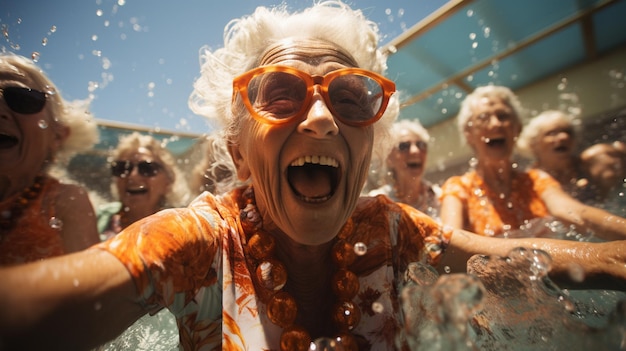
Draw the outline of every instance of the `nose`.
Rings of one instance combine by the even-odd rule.
[[[298,130],[302,133],[316,137],[322,138],[324,137],[338,134],[339,130],[338,126],[333,115],[319,91],[319,87],[316,85],[313,95],[311,105],[305,115],[305,119],[298,125]]]

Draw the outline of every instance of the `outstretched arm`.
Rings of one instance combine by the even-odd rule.
[[[602,209],[586,205],[573,198],[559,188],[548,188],[542,195],[542,199],[545,203],[550,213],[556,218],[569,224],[573,224],[583,230],[588,229],[594,232],[594,235],[605,240],[622,240],[626,239],[626,219],[612,214]]]
[[[617,241],[598,243],[581,242],[555,239],[532,238],[510,239],[487,237],[461,230],[455,230],[450,241],[449,249],[445,254],[440,266],[448,265],[452,271],[465,271],[467,260],[472,256],[476,254],[505,257],[514,249],[520,247],[531,249],[538,249],[546,252],[552,257],[552,267],[549,275],[556,282],[564,286],[586,288],[599,288],[621,290],[626,290],[626,241]],[[584,281],[579,281],[579,272],[584,272]],[[570,274],[574,271],[578,274]]]
[[[135,287],[128,271],[115,257],[106,251],[95,249],[89,249],[77,253],[28,264],[0,269],[0,344],[8,350],[17,349],[24,350],[63,349],[67,350],[92,348],[112,339],[148,311],[139,306]]]

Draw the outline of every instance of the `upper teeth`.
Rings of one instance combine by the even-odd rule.
[[[306,156],[300,157],[293,161],[289,166],[301,166],[307,163],[317,164],[335,167],[338,167],[338,162],[336,159],[326,156],[319,156]]]

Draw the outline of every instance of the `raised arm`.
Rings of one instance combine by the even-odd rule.
[[[545,203],[550,213],[556,218],[566,223],[576,225],[580,231],[589,230],[593,231],[594,235],[605,240],[622,240],[626,239],[626,219],[612,214],[602,209],[586,205],[573,198],[559,188],[548,188],[542,195],[542,199]]]
[[[8,350],[33,350],[56,349],[71,350],[92,348],[112,339],[148,311],[139,306],[135,287],[127,269],[110,253],[97,249],[89,249],[77,253],[28,264],[0,269],[0,345]]]
[[[441,208],[440,215],[442,223],[447,226],[457,229],[464,229],[464,212],[463,205],[460,199],[454,196],[448,195],[444,196],[441,202]]]
[[[514,249],[519,247],[542,250],[548,253],[552,259],[552,266],[549,276],[562,286],[586,288],[597,288],[621,290],[626,290],[626,241],[617,241],[598,243],[581,242],[555,239],[532,238],[510,239],[487,237],[460,230],[455,230],[450,242],[449,250],[447,250],[440,265],[449,265],[452,271],[465,271],[466,263],[471,256],[477,254],[505,257]],[[572,272],[582,272],[585,280],[579,281],[578,274],[571,275]]]

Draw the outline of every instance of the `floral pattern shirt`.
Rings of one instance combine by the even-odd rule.
[[[547,208],[541,197],[544,191],[551,187],[560,187],[559,183],[546,172],[536,169],[530,169],[524,172],[514,171],[512,180],[511,195],[506,199],[495,191],[474,171],[467,172],[463,175],[450,177],[442,186],[442,198],[446,196],[454,196],[462,201],[465,221],[463,229],[487,236],[501,235],[508,231],[518,229],[533,219],[549,216]]]
[[[42,183],[42,188],[36,198],[30,199],[26,207],[12,228],[8,232],[0,231],[0,266],[25,263],[65,254],[65,247],[60,233],[61,227],[54,224],[55,218],[55,210],[54,206],[55,200],[59,193],[60,184],[56,179],[45,177]],[[0,212],[5,211],[3,204],[8,206],[14,202],[16,198],[11,198],[0,205]],[[16,197],[22,195],[17,193]]]
[[[127,267],[135,282],[142,304],[155,311],[165,305],[177,318],[181,346],[182,350],[278,350],[282,329],[269,321],[265,312],[266,307],[258,297],[244,255],[244,234],[239,218],[243,187],[221,196],[214,196],[207,192],[201,195],[185,209],[168,209],[136,222],[111,239],[96,246],[112,253]],[[361,308],[362,319],[353,332],[366,340],[373,350],[391,350],[395,348],[395,338],[401,325],[399,291],[404,272],[409,263],[419,261],[435,265],[450,239],[451,232],[446,232],[431,218],[407,205],[394,203],[384,196],[362,198],[352,218],[354,225],[346,240],[353,244],[361,242],[367,245],[367,253],[359,258],[348,268],[359,277],[360,289],[354,300]]]

